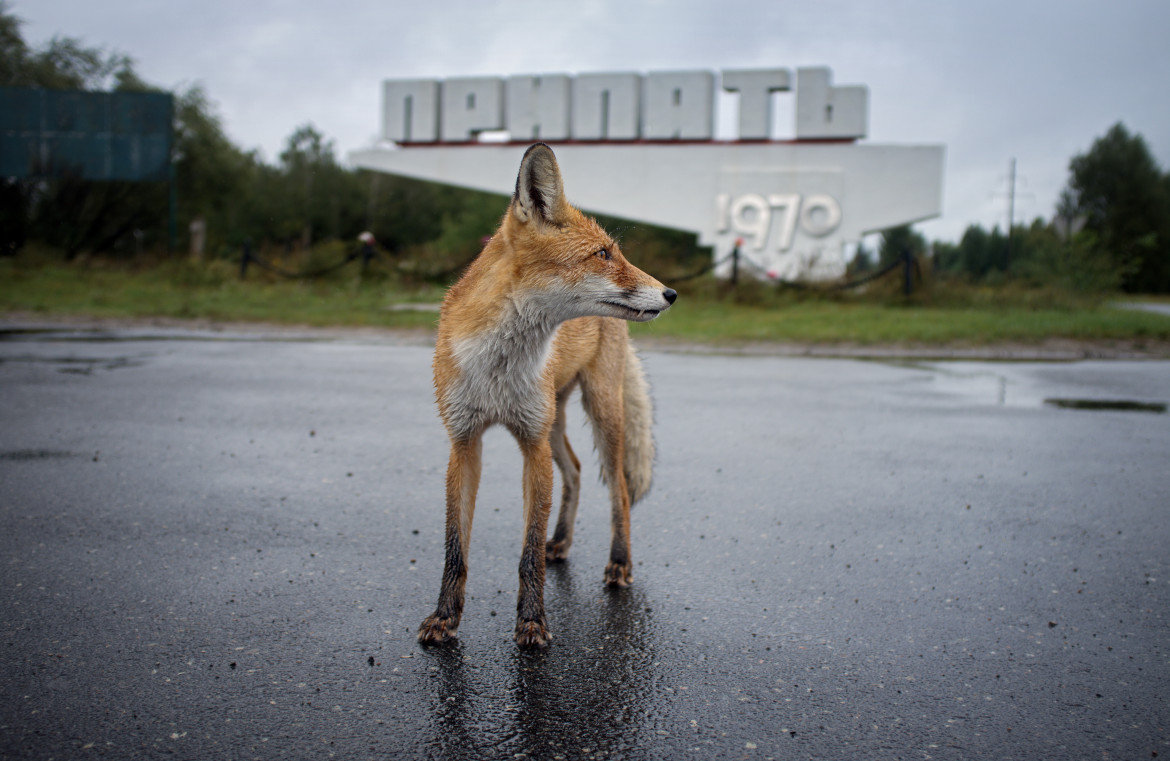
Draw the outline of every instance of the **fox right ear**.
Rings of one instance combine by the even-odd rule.
[[[512,211],[520,222],[534,220],[553,225],[560,225],[567,202],[564,195],[561,174],[554,154],[549,147],[541,142],[531,146],[524,154],[517,179]]]

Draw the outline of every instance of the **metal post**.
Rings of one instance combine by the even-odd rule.
[[[375,253],[370,242],[364,242],[361,251],[361,272],[363,276],[366,274],[369,263]]]
[[[240,278],[245,279],[249,262],[252,257],[250,240],[246,240],[243,245],[243,250],[240,267]]]
[[[739,261],[740,251],[740,245],[741,241],[737,239],[734,245],[732,253],[732,269],[731,282],[733,286],[737,286],[738,282]]]
[[[365,231],[358,236],[358,239],[361,244],[361,275],[364,280],[368,267],[369,263],[377,253],[375,249],[376,240],[371,232]]]
[[[912,294],[913,286],[912,268],[913,264],[913,257],[909,248],[903,248],[903,255],[904,282],[903,284],[904,296],[908,297]]]
[[[175,178],[175,171],[174,162],[172,161],[169,166],[169,178],[168,182],[169,186],[168,219],[168,253],[175,253],[177,246],[177,184]]]

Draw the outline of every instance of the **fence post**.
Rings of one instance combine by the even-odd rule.
[[[246,240],[243,245],[243,250],[240,267],[240,276],[241,280],[246,278],[247,270],[249,262],[252,257],[250,240]]]
[[[361,273],[363,277],[365,276],[371,259],[373,258],[374,252],[372,245],[367,242],[362,244],[361,253]]]
[[[376,254],[374,247],[376,240],[371,232],[365,231],[358,236],[358,239],[361,244],[361,275],[364,280],[368,267],[370,261]]]
[[[168,253],[175,253],[177,246],[177,184],[175,176],[175,165],[173,160],[168,163]]]
[[[903,256],[904,280],[903,286],[904,296],[908,297],[912,294],[913,286],[913,257],[909,249],[905,248],[902,252]]]
[[[733,286],[738,286],[738,281],[740,246],[743,241],[737,238],[733,246],[732,255],[732,269],[731,282]]]

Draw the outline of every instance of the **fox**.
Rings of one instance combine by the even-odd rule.
[[[579,496],[581,466],[565,434],[565,401],[579,388],[610,498],[611,544],[603,581],[610,587],[627,587],[633,580],[630,544],[630,509],[650,488],[655,451],[648,382],[629,336],[628,322],[649,322],[673,305],[678,293],[626,261],[617,243],[597,222],[568,203],[557,159],[549,146],[540,142],[526,149],[520,164],[514,194],[495,234],[446,295],[441,306],[433,363],[433,377],[438,410],[451,443],[446,482],[445,559],[437,607],[420,625],[416,638],[426,646],[454,641],[463,612],[469,546],[481,468],[483,431],[496,424],[510,430],[523,454],[523,532],[514,638],[520,648],[544,648],[550,641],[543,596],[547,560],[565,561],[572,543]],[[552,538],[547,537],[553,494],[553,463],[562,475],[561,506]]]

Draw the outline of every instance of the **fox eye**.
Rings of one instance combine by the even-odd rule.
[[[607,248],[602,248],[595,253],[595,257],[596,256],[604,261],[608,261],[612,259],[612,255]]]

